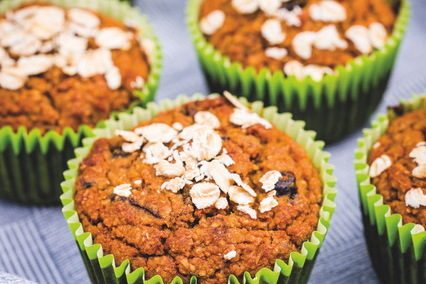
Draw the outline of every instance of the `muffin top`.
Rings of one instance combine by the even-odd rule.
[[[395,19],[395,12],[387,0],[207,0],[202,1],[199,16],[199,26],[201,31],[212,45],[222,54],[246,67],[252,66],[258,70],[265,67],[272,71],[281,70],[288,76],[293,75],[299,78],[310,76],[315,80],[321,80],[324,74],[333,73],[333,68],[339,65],[343,65],[358,56],[372,52],[383,47],[392,30]]]
[[[304,241],[308,240],[317,226],[322,195],[322,183],[318,172],[302,147],[267,121],[250,111],[233,98],[228,97],[235,105],[223,97],[219,97],[189,103],[159,114],[152,119],[142,123],[132,131],[117,131],[113,138],[101,138],[95,141],[90,152],[80,165],[76,182],[75,205],[85,231],[91,232],[96,243],[100,243],[105,251],[114,255],[119,264],[129,258],[132,268],[145,267],[149,278],[159,273],[168,283],[176,274],[186,280],[195,275],[204,283],[225,283],[230,273],[242,278],[243,272],[248,271],[253,275],[261,267],[273,267],[276,259],[288,260],[290,253],[300,249]]]
[[[143,87],[150,70],[149,62],[146,51],[154,44],[150,39],[141,40],[137,29],[104,15],[80,8],[65,9],[57,6],[40,4],[27,4],[0,16],[0,127],[9,126],[16,130],[20,125],[30,129],[37,128],[44,132],[51,130],[61,131],[65,127],[70,127],[75,130],[82,124],[93,126],[100,120],[107,118],[112,111],[124,109],[138,99],[132,92]]]
[[[420,109],[408,113],[402,114],[391,120],[386,133],[382,135],[374,145],[369,154],[368,161],[370,168],[370,176],[379,193],[384,197],[384,203],[389,204],[393,212],[401,214],[405,223],[412,222],[426,227],[426,115],[426,109]]]

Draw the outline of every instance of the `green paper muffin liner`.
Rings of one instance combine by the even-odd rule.
[[[146,283],[153,284],[164,282],[159,275],[146,279],[144,269],[140,268],[132,271],[128,259],[116,267],[113,254],[104,255],[101,245],[94,242],[90,233],[84,231],[74,204],[75,181],[78,174],[79,165],[89,152],[94,141],[100,137],[112,137],[116,129],[130,129],[135,127],[142,121],[149,120],[159,112],[176,107],[192,100],[202,99],[202,95],[197,95],[191,98],[181,96],[174,100],[164,100],[159,104],[149,103],[145,109],[135,108],[132,114],[121,114],[118,119],[111,119],[106,122],[106,128],[94,129],[95,137],[83,139],[83,147],[76,149],[76,158],[68,162],[69,168],[64,174],[66,180],[61,184],[63,192],[61,199],[63,206],[63,213],[78,246],[92,283]],[[312,234],[310,240],[304,242],[299,252],[292,252],[288,261],[276,260],[273,270],[269,268],[261,268],[254,276],[246,272],[243,277],[245,283],[307,283],[312,268],[330,225],[330,221],[334,211],[335,188],[336,180],[333,174],[334,167],[328,163],[330,157],[329,153],[323,151],[324,143],[320,141],[315,141],[315,132],[303,130],[304,122],[300,121],[293,121],[289,113],[278,114],[276,107],[264,107],[262,102],[254,102],[251,106],[254,111],[271,122],[281,130],[289,135],[304,148],[320,172],[323,183],[323,200],[318,223],[316,230]],[[240,283],[236,276],[230,275],[227,283]],[[182,279],[177,276],[171,283],[183,283]],[[194,275],[190,280],[191,284],[197,283],[197,279]],[[243,103],[247,104],[246,99],[240,99]]]
[[[268,105],[278,106],[279,111],[292,112],[295,118],[306,121],[307,128],[316,131],[319,139],[331,142],[338,140],[361,126],[378,105],[386,88],[400,44],[404,36],[409,19],[410,11],[408,0],[402,0],[393,31],[384,47],[369,55],[359,56],[346,65],[337,67],[334,74],[327,75],[320,81],[315,81],[308,77],[301,79],[291,76],[285,76],[282,71],[271,72],[267,67],[257,71],[252,67],[243,67],[241,63],[231,61],[227,56],[223,55],[208,42],[200,31],[198,23],[199,11],[202,0],[188,0],[187,15],[187,21],[198,58],[211,92],[220,92],[227,90],[237,95],[245,97],[250,101],[259,100]]]
[[[77,131],[68,127],[63,129],[62,133],[52,131],[42,134],[39,129],[29,130],[22,127],[15,131],[9,126],[0,128],[0,198],[3,198],[23,203],[42,204],[58,203],[61,191],[60,184],[63,179],[62,173],[66,168],[66,162],[74,156],[74,148],[80,146],[83,138],[92,135],[92,128],[86,125],[81,125]],[[162,57],[159,43],[147,21],[136,9],[131,8],[129,4],[114,0],[49,0],[43,2],[55,4],[66,7],[73,7],[77,6],[92,9],[121,20],[128,20],[134,22],[140,29],[141,36],[146,39],[151,39],[154,44],[154,49],[149,56],[151,71],[143,89],[133,91],[138,99],[129,106],[129,110],[136,106],[153,100],[160,79]],[[24,3],[35,1],[30,0],[2,0],[0,4],[0,15]],[[113,112],[113,117],[120,112]],[[99,122],[97,126],[101,126],[103,122]]]
[[[383,196],[377,192],[376,188],[371,182],[369,175],[369,166],[367,162],[369,151],[377,140],[386,130],[391,119],[396,115],[394,111],[389,110],[387,114],[379,115],[377,119],[373,122],[371,129],[365,129],[363,137],[358,140],[354,163],[364,226],[364,233],[366,238],[368,250],[375,269],[382,283],[426,283],[426,232],[418,230],[418,226],[412,223],[404,224],[401,215],[392,213],[390,206],[383,203]],[[403,111],[406,112],[422,108],[426,108],[426,96],[422,95],[401,103]]]

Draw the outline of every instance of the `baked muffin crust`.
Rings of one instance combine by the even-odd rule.
[[[199,28],[209,42],[222,54],[227,56],[234,62],[239,62],[245,67],[253,67],[258,70],[264,67],[272,71],[282,70],[286,75],[293,75],[299,78],[310,76],[315,80],[320,80],[324,74],[333,73],[333,69],[339,65],[343,65],[361,55],[370,53],[374,50],[382,48],[392,31],[395,20],[396,11],[386,0],[306,0],[302,1],[260,0],[206,0],[201,3],[199,15]]]
[[[405,223],[410,222],[426,226],[426,134],[426,109],[421,109],[400,115],[392,120],[385,134],[382,135],[370,151],[368,162],[370,166],[370,176],[379,193],[384,196],[384,203],[390,205],[392,212],[401,214]]]
[[[2,37],[0,44],[0,126],[10,126],[14,129],[23,126],[29,129],[37,128],[44,132],[50,130],[62,131],[65,126],[76,130],[83,124],[94,126],[98,121],[108,118],[111,112],[125,109],[138,99],[132,91],[142,88],[150,70],[149,60],[136,29],[107,16],[83,9],[76,8],[66,9],[57,6],[45,4],[27,4],[5,14],[0,17],[0,30]]]
[[[132,133],[145,133],[140,129],[150,130],[144,138],[155,139],[155,128],[143,128],[161,123],[169,126],[183,136],[188,127],[201,124],[210,125],[222,140],[222,149],[217,154],[213,154],[214,142],[210,152],[197,151],[207,158],[208,166],[220,161],[229,174],[239,176],[240,182],[235,176],[226,193],[215,171],[197,181],[198,175],[182,186],[169,187],[171,181],[177,178],[149,158],[147,147],[154,142],[144,142],[146,146],[135,145],[137,138],[126,132],[119,132],[112,138],[103,138],[96,140],[90,153],[81,164],[76,182],[75,204],[85,231],[92,232],[95,243],[101,243],[105,252],[114,254],[119,263],[128,258],[133,268],[145,267],[149,277],[159,274],[168,282],[177,275],[188,281],[193,274],[204,283],[225,283],[230,273],[242,277],[244,270],[253,274],[261,267],[272,267],[276,259],[288,260],[291,252],[298,251],[316,228],[322,195],[322,186],[319,174],[302,148],[286,135],[259,117],[251,116],[247,120],[247,113],[240,115],[246,110],[235,107],[222,97],[189,103],[158,115],[151,120],[141,123]],[[188,181],[188,164],[184,162],[185,171],[179,175]],[[171,129],[164,128],[162,139],[169,140],[166,133]],[[177,159],[170,171],[180,167]],[[172,147],[173,142],[164,142],[165,147]],[[211,190],[215,186],[220,187],[220,191]]]

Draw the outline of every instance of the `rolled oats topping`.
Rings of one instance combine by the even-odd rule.
[[[271,128],[271,124],[266,120],[262,118],[258,115],[256,113],[250,112],[244,109],[242,109],[236,108],[232,114],[230,119],[233,124],[238,125],[243,127],[241,128],[248,128],[257,124],[259,124],[266,128]]]
[[[97,45],[102,48],[111,49],[121,49],[126,50],[130,48],[130,42],[133,36],[133,34],[129,32],[126,32],[119,28],[115,27],[111,27],[109,28],[104,28],[98,31],[95,40]]]
[[[250,216],[251,219],[257,219],[257,214],[256,210],[251,207],[248,205],[238,205],[236,209]]]
[[[328,22],[343,22],[346,18],[346,11],[344,7],[338,2],[333,0],[323,0],[316,3],[312,4],[309,9],[309,14],[312,19],[317,21]]]
[[[217,185],[213,183],[209,183],[205,182],[203,183],[199,183],[195,184],[191,187],[190,194],[192,201],[197,208],[200,209],[206,208],[215,204],[218,199],[219,199],[220,195],[220,191]]]
[[[119,196],[126,197],[126,198],[130,196],[131,194],[132,187],[131,184],[122,184],[115,187],[114,186],[113,193]]]
[[[282,43],[285,39],[286,35],[283,31],[281,26],[281,22],[279,20],[273,19],[267,19],[263,24],[261,28],[261,33],[263,37],[264,38],[272,45],[278,44]]]
[[[306,32],[302,32],[297,34],[294,38],[292,42],[292,45],[293,49],[298,56],[304,59],[309,59],[312,55],[312,46],[315,41],[316,37],[316,32],[307,31]]]
[[[227,198],[223,197],[221,197],[216,201],[215,205],[216,209],[222,210],[220,209],[226,209],[228,207],[228,203]]]
[[[116,132],[112,137],[95,139],[90,152],[81,164],[76,182],[75,200],[77,210],[85,231],[93,233],[95,242],[103,246],[106,252],[131,261],[135,268],[144,266],[148,272],[160,267],[156,272],[168,283],[172,281],[179,263],[194,265],[194,269],[181,275],[187,279],[195,275],[207,283],[226,283],[228,275],[232,273],[239,277],[253,265],[249,262],[252,254],[261,255],[262,251],[269,251],[260,260],[259,267],[273,267],[276,259],[299,249],[304,241],[308,240],[318,224],[322,199],[322,185],[320,175],[302,147],[276,127],[267,128],[260,123],[247,128],[231,123],[231,115],[237,109],[250,112],[250,105],[246,107],[228,93],[226,97],[219,96],[190,102],[158,114],[148,121],[141,121],[133,130]],[[199,155],[197,141],[207,133],[214,133],[221,139],[220,148],[215,157]],[[151,142],[145,136],[151,134],[139,130],[154,124],[164,124],[177,131],[173,138]],[[264,177],[274,188],[266,192],[259,180],[269,171],[281,173],[279,180]],[[126,183],[132,186],[124,187],[128,198],[111,194],[106,189]],[[124,143],[142,142],[141,148],[129,153],[122,151]],[[203,270],[206,264],[210,267],[219,267],[218,273]],[[239,260],[239,272],[230,265]],[[135,256],[133,247],[145,254]],[[161,137],[166,132],[158,132]],[[127,248],[132,243],[132,250]],[[159,260],[163,265],[157,266]]]
[[[288,53],[288,52],[285,48],[271,47],[270,47],[265,50],[265,53],[267,57],[279,60],[285,57]]]
[[[232,250],[230,251],[225,254],[224,255],[224,259],[229,260],[230,260],[236,257],[237,256],[237,252],[234,250]]]
[[[201,21],[200,26],[202,32],[207,35],[211,35],[215,33],[216,31],[222,27],[225,21],[225,15],[222,11],[218,10],[212,12],[208,15]]]
[[[194,204],[199,209],[215,206],[218,210],[228,208],[228,200],[239,205],[248,205],[254,203],[258,195],[255,188],[250,185],[250,180],[244,181],[241,175],[231,170],[232,166],[236,164],[224,146],[224,141],[219,131],[221,123],[216,114],[208,111],[199,111],[192,114],[193,124],[185,125],[175,122],[170,126],[165,123],[153,123],[138,127],[131,131],[119,130],[114,133],[124,141],[121,145],[121,151],[131,154],[136,152],[140,154],[140,160],[144,163],[152,166],[155,170],[155,176],[167,178],[162,184],[160,189],[178,193],[187,186],[191,186],[190,194]],[[229,103],[233,105],[233,112],[229,118],[230,125],[243,130],[255,126],[267,129],[273,128],[270,123],[245,107],[228,92],[225,96]],[[278,170],[272,170],[265,173],[259,180],[262,185],[263,192],[273,192],[260,203],[261,213],[267,212],[277,205],[274,195],[276,197],[276,189],[282,175]],[[295,186],[292,180],[291,186]],[[254,214],[248,213],[251,217]]]
[[[345,34],[348,39],[352,41],[358,51],[364,54],[370,53],[372,50],[372,46],[370,42],[369,33],[369,31],[367,27],[359,25],[354,25],[347,30]]]
[[[279,204],[277,200],[272,196],[268,196],[260,202],[259,209],[260,212],[263,213],[267,212],[271,210]]]
[[[265,14],[270,15],[274,15],[282,5],[282,0],[261,0],[263,1],[259,1],[259,7]]]
[[[369,172],[370,177],[374,178],[380,175],[390,167],[391,167],[392,163],[392,162],[391,158],[387,155],[382,155],[372,162]]]
[[[148,141],[152,143],[159,142],[164,143],[168,143],[174,139],[177,135],[177,131],[168,125],[163,123],[155,123],[150,125],[138,128],[135,129],[135,133],[139,134],[145,138]]]
[[[257,11],[259,7],[259,0],[232,0],[232,7],[240,13],[243,14],[251,14]]]
[[[6,18],[0,19],[2,35],[0,42],[3,51],[6,51],[7,55],[18,57],[16,66],[12,63],[10,67],[17,67],[16,73],[19,73],[21,78],[45,73],[54,66],[62,69],[63,73],[70,76],[79,75],[84,78],[88,78],[98,75],[104,75],[108,86],[112,91],[122,87],[122,81],[120,71],[113,62],[111,50],[129,50],[134,34],[119,27],[109,27],[101,28],[101,18],[94,13],[80,8],[64,9],[55,6],[39,5],[34,5],[8,12]],[[20,82],[10,83],[12,79],[3,74],[0,78],[0,85],[5,89],[16,90],[25,86]],[[94,41],[96,48],[88,45],[89,40]],[[22,60],[29,63],[24,67],[19,65]],[[1,69],[0,74],[8,72]]]
[[[175,193],[179,192],[179,191],[185,187],[186,183],[185,179],[184,179],[180,177],[176,177],[172,179],[163,183],[161,187],[161,189],[164,189],[169,190]]]
[[[280,172],[275,170],[271,170],[273,171],[269,171],[262,176],[259,181],[262,183],[262,189],[263,189],[267,192],[272,191],[274,188],[275,190],[275,185],[279,180],[281,177],[282,176]]]
[[[413,150],[409,153],[409,157],[413,159],[413,160],[417,165],[412,171],[412,175],[417,178],[421,179],[426,178],[426,143],[424,142],[419,142]]]
[[[405,201],[406,205],[411,207],[414,208],[418,208],[422,206],[426,206],[426,194],[424,194],[422,189],[420,188],[412,188],[406,193],[405,197]]]
[[[314,65],[311,64],[306,66],[295,60],[291,61],[289,61],[284,67],[284,73],[289,76],[294,76],[297,78],[301,79],[308,76],[312,78],[314,81],[318,81],[322,79],[326,74],[333,74],[333,70],[331,68]]]
[[[213,114],[209,112],[205,111],[200,111],[202,112],[197,112],[194,117],[194,119],[196,123],[201,125],[205,125],[209,127],[214,129],[219,127],[220,125],[220,123],[217,117]]]
[[[73,8],[68,11],[68,16],[70,20],[74,23],[84,27],[91,28],[95,29],[96,27],[97,29],[100,24],[100,20],[97,16],[90,12],[86,10],[78,8]]]
[[[255,200],[248,192],[241,187],[237,186],[231,186],[229,189],[228,193],[230,200],[238,204],[243,205],[247,205],[253,203]]]
[[[403,223],[412,223],[426,226],[426,153],[426,108],[420,108],[416,110],[408,111],[401,107],[401,111],[394,111],[395,116],[390,119],[386,130],[371,147],[367,161],[370,166],[370,175],[375,177],[370,181],[375,187],[378,193],[382,195],[383,199],[383,203],[389,205],[392,213],[401,214]]]
[[[282,71],[288,63],[295,60],[304,66],[316,67],[314,72],[301,72],[297,78],[312,77],[316,80],[321,80],[324,74],[338,66],[346,64],[358,56],[371,53],[375,50],[383,48],[393,28],[397,11],[385,0],[375,0],[374,5],[368,0],[318,0],[296,1],[268,0],[203,0],[200,8],[199,25],[207,40],[222,54],[229,57],[232,62],[239,62],[245,67],[253,67],[258,70],[266,67],[273,71]],[[227,18],[211,31],[205,28],[206,20],[211,14],[221,12],[221,19]]]

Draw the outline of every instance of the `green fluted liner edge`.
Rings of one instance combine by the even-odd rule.
[[[377,192],[376,188],[371,182],[369,175],[369,166],[367,162],[369,152],[373,145],[386,130],[390,121],[396,114],[390,109],[387,114],[379,115],[373,123],[371,128],[365,129],[363,137],[358,140],[357,146],[354,157],[354,165],[362,213],[364,228],[364,233],[366,238],[368,250],[375,269],[382,283],[388,283],[415,284],[426,283],[426,231],[420,232],[412,231],[416,224],[410,223],[404,225],[401,215],[392,213],[390,206],[383,203],[383,196]],[[404,101],[400,104],[405,112],[426,107],[426,95],[419,95],[407,101]]]
[[[384,47],[368,55],[360,56],[343,66],[338,66],[335,70],[335,74],[326,75],[321,81],[315,81],[308,77],[299,80],[293,76],[284,76],[282,71],[272,72],[266,68],[257,71],[252,67],[243,67],[241,63],[231,61],[227,56],[223,55],[208,42],[200,31],[198,23],[199,9],[203,0],[188,0],[187,13],[187,22],[194,46],[202,69],[210,89],[213,93],[228,90],[236,95],[243,96],[250,101],[261,100],[267,105],[277,106],[280,111],[291,112],[296,119],[304,120],[308,129],[316,131],[319,139],[329,142],[333,142],[338,140],[362,126],[376,108],[382,98],[392,71],[399,47],[406,31],[410,16],[410,6],[408,0],[402,0],[393,31]]]
[[[66,168],[66,162],[74,156],[74,148],[81,146],[82,139],[92,135],[92,128],[86,125],[81,125],[77,131],[70,128],[63,129],[62,133],[51,131],[43,134],[37,129],[28,130],[23,127],[14,132],[10,126],[0,127],[0,198],[30,204],[46,204],[59,203],[59,197],[61,192],[60,184],[63,179],[62,173]],[[83,7],[95,10],[120,20],[131,20],[139,27],[142,38],[151,39],[155,47],[152,53],[147,55],[150,61],[150,74],[143,89],[133,91],[138,99],[125,111],[129,111],[136,106],[153,100],[159,83],[162,58],[160,45],[145,17],[127,3],[114,0],[48,0],[39,2],[49,3],[67,7]],[[2,0],[0,4],[0,15],[22,4],[35,2],[31,0]],[[115,112],[111,116],[117,116],[120,112]],[[97,126],[101,126],[104,122],[100,122]]]
[[[104,255],[101,245],[94,243],[90,233],[85,232],[77,214],[74,203],[75,182],[80,163],[90,151],[92,145],[96,138],[113,136],[116,129],[130,129],[137,126],[139,122],[148,120],[153,117],[159,112],[176,107],[192,100],[203,99],[201,95],[197,94],[192,98],[181,96],[174,100],[164,100],[158,104],[149,103],[146,108],[135,108],[133,114],[121,114],[118,120],[112,119],[106,122],[106,127],[101,129],[94,129],[95,137],[88,138],[83,140],[83,147],[76,149],[76,158],[68,162],[69,169],[64,172],[65,180],[61,185],[63,192],[61,199],[63,206],[62,211],[78,247],[90,277],[93,283],[138,283],[157,284],[164,282],[159,275],[146,279],[144,270],[140,268],[132,271],[129,261],[125,261],[118,266],[115,265],[114,256],[110,254]],[[336,179],[333,175],[334,168],[329,162],[330,154],[323,151],[324,143],[320,141],[315,141],[315,131],[304,131],[304,122],[292,120],[290,113],[278,113],[275,107],[264,107],[262,102],[247,103],[246,99],[239,99],[244,103],[251,106],[252,110],[268,120],[303,146],[309,156],[320,173],[323,184],[323,198],[320,216],[316,229],[309,240],[303,243],[301,251],[292,252],[288,261],[276,260],[273,268],[261,268],[254,276],[246,272],[243,277],[243,283],[255,284],[260,283],[307,283],[311,271],[320,248],[328,231],[335,206],[334,200],[336,193],[335,187]],[[240,283],[236,276],[230,275],[227,283]],[[183,283],[182,278],[176,277],[172,283]],[[190,283],[193,284],[197,283],[197,277],[192,277]]]

